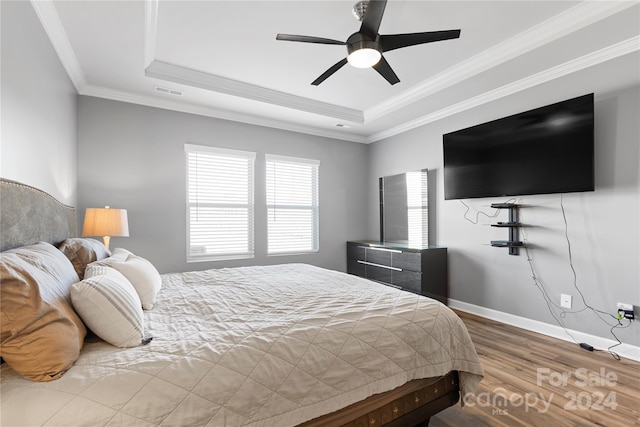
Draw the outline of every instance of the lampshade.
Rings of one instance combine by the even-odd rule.
[[[107,249],[109,248],[109,241],[111,236],[129,236],[128,220],[126,209],[113,209],[107,206],[104,208],[87,208],[86,210],[82,233],[83,236],[103,236],[104,244]]]

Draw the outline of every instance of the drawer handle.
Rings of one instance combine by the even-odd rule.
[[[378,264],[360,260],[357,260],[358,263],[382,268],[395,271],[403,271],[401,268],[393,267],[385,265]]]
[[[364,247],[366,251],[367,250],[374,250],[387,252],[396,253],[402,253],[402,251],[400,250],[390,249],[386,248],[374,247],[368,246],[370,247]]]

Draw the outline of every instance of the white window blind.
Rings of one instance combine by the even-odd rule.
[[[251,258],[254,254],[254,169],[255,153],[185,144],[187,168],[187,262],[243,258]]]
[[[428,177],[426,170],[406,172],[407,207],[408,243],[420,246],[428,244]]]
[[[268,255],[317,252],[319,248],[319,199],[318,195],[319,181],[319,161],[304,159],[271,155],[266,154],[266,193],[268,220]]]

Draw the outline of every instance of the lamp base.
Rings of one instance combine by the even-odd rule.
[[[110,236],[103,236],[103,242],[106,249],[109,250],[110,238]]]

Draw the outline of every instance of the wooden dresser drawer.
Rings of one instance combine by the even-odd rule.
[[[347,259],[352,260],[365,260],[365,247],[360,245],[359,245],[349,242],[347,246]]]
[[[421,294],[422,292],[422,273],[412,271],[404,270],[402,271],[394,271],[392,274],[392,279],[391,284],[406,290],[416,293]]]
[[[358,260],[354,259],[348,259],[347,262],[347,273],[355,275],[362,277],[366,277],[365,265],[358,262]]]
[[[397,268],[404,270],[407,270],[415,272],[422,272],[421,259],[421,253],[417,252],[411,252],[405,251],[398,253],[393,253],[392,258],[391,266]]]
[[[416,293],[436,299],[446,304],[448,295],[447,248],[430,246],[421,248],[412,247],[401,243],[384,243],[372,241],[349,241],[347,245],[347,272],[362,277],[389,285],[410,292]]]
[[[389,250],[382,248],[374,248],[370,247],[365,249],[366,256],[365,261],[379,265],[390,266],[392,265],[392,260],[393,256],[397,255],[398,251],[393,250]]]
[[[371,280],[382,282],[390,284],[392,283],[392,278],[393,270],[387,269],[389,268],[380,267],[373,265],[365,265],[366,273],[365,277]]]

